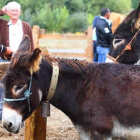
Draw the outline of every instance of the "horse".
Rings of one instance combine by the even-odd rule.
[[[130,132],[136,131],[140,131],[140,85],[139,87],[140,79],[140,66],[130,65],[103,63],[100,64],[83,61],[54,58],[46,55],[42,56],[41,51],[38,47],[31,54],[30,47],[30,42],[29,37],[25,36],[18,50],[13,57],[7,70],[5,74],[2,79],[2,82],[5,88],[5,94],[3,110],[2,123],[4,127],[9,131],[13,133],[18,133],[23,123],[32,113],[35,110],[45,101],[48,96],[48,92],[50,88],[53,70],[53,64],[59,68],[59,74],[57,83],[55,91],[50,103],[65,113],[71,120],[78,131],[80,136],[80,140],[112,140],[113,137],[122,136]]]
[[[138,7],[139,8],[137,8],[131,12],[130,13],[123,21],[118,27],[115,32],[112,40],[112,44],[110,48],[109,54],[108,55],[108,59],[107,57],[106,62],[116,62],[126,64],[139,64],[140,56],[140,21],[140,3]]]

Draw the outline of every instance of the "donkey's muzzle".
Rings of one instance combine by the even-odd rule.
[[[21,128],[22,128],[24,123],[21,123],[21,125],[19,125],[15,130],[14,126],[12,122],[4,122],[3,125],[4,128],[8,130],[8,131],[12,133],[17,134]]]
[[[4,106],[3,110],[2,121],[3,127],[5,128],[10,132],[15,133],[15,134],[19,132],[19,131],[23,125],[21,124],[23,124],[22,120],[22,116],[18,113],[17,112],[16,110],[8,108]]]

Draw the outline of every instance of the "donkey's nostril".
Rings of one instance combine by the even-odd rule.
[[[11,128],[13,125],[10,121],[8,127],[9,128]]]
[[[11,122],[3,122],[4,129],[5,128],[9,130],[13,127],[13,123]]]

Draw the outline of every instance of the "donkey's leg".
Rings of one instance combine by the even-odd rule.
[[[105,136],[98,134],[100,133],[95,132],[92,136],[92,138],[90,139],[95,140],[112,140],[112,137]]]
[[[111,135],[111,134],[113,127],[113,122],[112,118],[105,112],[103,111],[98,114],[95,114],[95,115],[92,119],[91,127],[96,131],[92,134],[93,140],[112,140]]]
[[[104,140],[112,140],[112,137],[109,137]]]
[[[0,101],[1,103],[4,99],[4,89],[0,84]],[[1,104],[0,102],[0,121],[2,118],[3,106],[2,102]],[[1,80],[0,83],[1,85]]]
[[[75,125],[76,130],[80,133],[79,134],[80,140],[91,140],[90,135],[91,134],[86,133],[84,129],[83,129],[79,126]]]
[[[95,132],[91,135],[91,139],[94,140],[104,140],[104,137],[98,133],[96,132]]]

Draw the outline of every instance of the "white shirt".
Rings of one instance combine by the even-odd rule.
[[[13,52],[16,52],[22,40],[23,36],[23,32],[22,23],[20,19],[19,18],[17,22],[14,26],[11,21],[12,20],[9,21],[7,25],[9,25],[9,43],[10,47]]]
[[[93,41],[97,41],[97,36],[96,31],[96,27],[94,27],[93,30],[92,35],[92,39]]]

